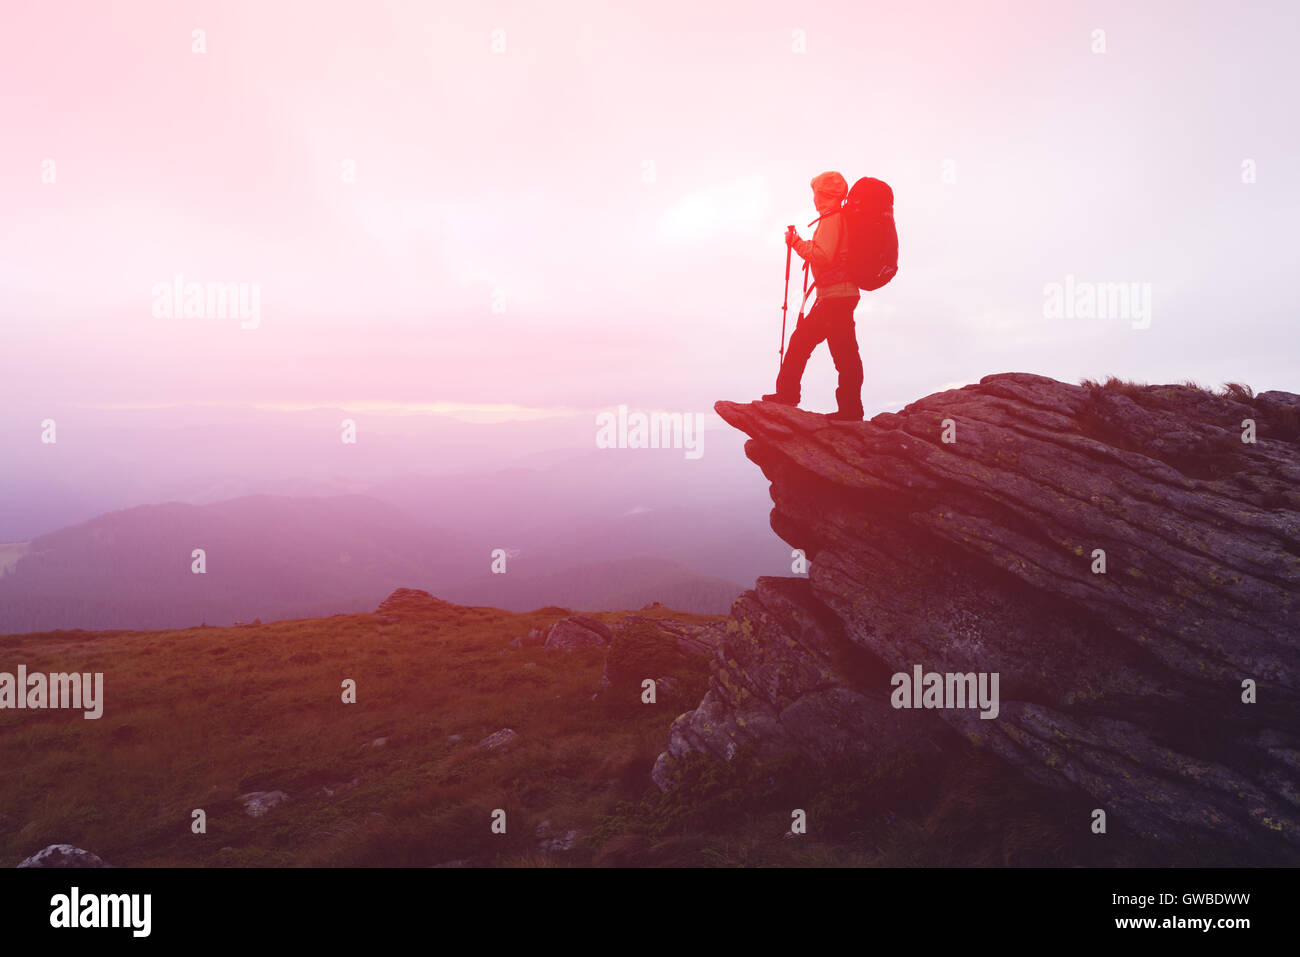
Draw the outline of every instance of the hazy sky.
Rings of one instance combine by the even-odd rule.
[[[785,225],[814,218],[808,179],[826,168],[893,184],[901,249],[898,279],[858,308],[868,414],[995,371],[1034,371],[1070,380],[1113,373],[1150,381],[1200,380],[1299,390],[1294,295],[1297,201],[1297,3],[713,3],[177,2],[47,2],[7,9],[0,48],[0,407],[8,420],[74,404],[484,404],[591,410],[618,404],[688,411],[770,390],[777,360]],[[259,284],[261,322],[154,317],[154,286],[174,278]],[[1044,283],[1078,281],[1150,283],[1150,328],[1121,319],[1046,319]],[[823,349],[811,363],[804,394],[813,409],[833,408],[833,371]],[[193,29],[203,29],[206,53],[193,53]],[[1243,183],[1244,160],[1253,161],[1257,182]]]

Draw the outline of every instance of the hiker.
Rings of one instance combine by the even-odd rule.
[[[861,399],[863,369],[855,332],[854,311],[860,299],[859,286],[851,277],[847,259],[845,217],[839,214],[848,193],[847,181],[839,172],[827,171],[811,179],[815,207],[820,215],[812,240],[802,240],[792,225],[785,235],[787,246],[811,267],[816,297],[813,309],[799,318],[780,368],[774,393],[763,395],[763,400],[797,407],[801,396],[801,381],[807,362],[815,348],[823,341],[827,342],[838,374],[837,411],[827,417],[834,420],[862,421],[864,412]]]

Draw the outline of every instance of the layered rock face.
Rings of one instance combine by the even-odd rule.
[[[870,760],[964,740],[997,753],[1018,773],[1050,787],[1085,793],[1109,818],[1141,836],[1170,844],[1199,837],[1249,853],[1300,848],[1300,478],[1300,395],[1275,392],[1229,398],[1182,386],[1082,387],[1030,374],[1003,374],[852,425],[773,404],[717,403],[718,414],[750,436],[746,452],[772,483],[772,529],[811,560],[806,578],[762,579],[734,605],[709,691],[695,710],[679,717],[653,775],[662,788],[672,787],[674,757],[694,749],[726,759],[747,742],[766,754],[792,751],[821,762],[843,752]],[[923,672],[999,675],[996,718],[971,707],[897,708],[892,677]]]

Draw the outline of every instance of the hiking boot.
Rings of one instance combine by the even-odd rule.
[[[826,419],[838,422],[859,422],[863,421],[864,416],[862,412],[855,413],[842,410],[826,414]]]
[[[766,394],[761,397],[761,401],[770,402],[795,407],[797,407],[799,401],[797,398],[792,400],[776,393]]]

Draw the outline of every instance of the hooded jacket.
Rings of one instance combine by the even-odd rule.
[[[814,204],[821,217],[811,240],[799,240],[792,244],[793,251],[810,264],[818,298],[860,297],[860,292],[856,284],[847,278],[842,253],[846,253],[843,247],[844,237],[843,217],[837,213],[848,193],[848,183],[838,171],[828,171],[815,176],[810,182],[814,195]]]

